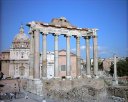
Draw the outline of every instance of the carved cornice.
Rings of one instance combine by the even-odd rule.
[[[92,36],[97,34],[95,33],[97,29],[83,28],[78,28],[74,26],[70,25],[72,24],[67,24],[69,23],[68,21],[60,23],[55,23],[57,22],[52,23],[48,23],[50,24],[42,22],[37,22],[33,21],[27,24],[27,27],[28,25],[31,29],[32,30],[38,30],[43,34],[51,34],[56,35],[54,34],[58,35],[73,36],[79,37],[84,36],[82,37],[87,36]],[[62,19],[60,18],[61,19],[56,19],[58,20]]]

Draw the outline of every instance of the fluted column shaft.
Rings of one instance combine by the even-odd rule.
[[[77,73],[77,76],[80,76],[81,70],[81,66],[80,53],[80,37],[76,37],[76,67],[77,71],[76,69]]]
[[[57,77],[58,77],[59,72],[58,74],[59,70],[58,63],[58,35],[54,35],[54,44],[55,42],[54,51],[54,55],[55,53],[54,58],[54,62],[55,60],[54,65],[54,76]]]
[[[33,78],[33,74],[34,66],[34,36],[32,31],[30,34],[30,63],[29,76]]]
[[[94,62],[93,60],[94,64],[93,68],[94,66],[94,75],[97,76],[98,74],[98,49],[97,40],[97,36],[93,36],[93,58]]]
[[[88,37],[85,37],[86,43],[86,62],[87,74],[90,78],[91,74],[90,65],[90,37],[86,36]]]
[[[40,56],[39,47],[39,34],[40,34],[39,30],[35,30],[34,33],[34,78],[39,79],[40,77],[40,59],[39,54]]]
[[[47,35],[46,34],[42,34],[43,40],[43,45],[42,49],[43,47],[42,56],[42,75],[43,77],[47,77],[47,44],[46,37]]]
[[[67,76],[71,76],[71,71],[70,58],[70,36],[66,36],[66,67],[67,69],[66,74]]]

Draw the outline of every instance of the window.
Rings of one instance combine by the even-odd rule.
[[[22,66],[18,69],[20,69],[20,74],[22,77],[25,73],[25,68],[26,67]]]
[[[24,47],[23,43],[22,46],[23,47]]]
[[[66,65],[61,65],[61,71],[66,71]]]
[[[21,52],[21,58],[25,57],[24,56],[24,52]]]
[[[18,57],[18,52],[16,54]]]
[[[3,55],[3,60],[5,57],[5,55]]]
[[[29,52],[27,52],[28,57],[29,56]]]

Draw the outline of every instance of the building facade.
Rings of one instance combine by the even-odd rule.
[[[14,38],[10,49],[6,51],[3,51],[1,54],[2,57],[1,62],[1,70],[4,74],[5,76],[14,78],[18,77],[25,78],[29,77],[29,61],[30,45],[30,40],[28,36],[24,33],[24,29],[21,25],[19,32]]]
[[[10,77],[14,78],[18,77],[23,78],[33,78],[32,74],[31,75],[30,64],[30,40],[28,36],[24,33],[24,28],[21,26],[19,30],[19,32],[14,38],[10,49],[5,51],[1,52],[0,57],[1,55],[0,63],[1,61],[1,70],[4,74],[6,77]],[[47,78],[50,79],[48,78],[58,77],[62,77],[66,76],[66,70],[67,72],[66,65],[66,50],[60,50],[58,53],[59,57],[58,62],[59,65],[57,74],[59,75],[55,76],[54,63],[55,56],[54,52],[51,52],[47,51]],[[76,77],[77,75],[76,56],[77,58],[76,54],[70,52],[71,62],[71,75],[72,77]],[[44,69],[43,68],[42,63],[43,55],[44,54],[40,53],[40,65],[39,63],[40,71],[40,77],[41,77],[43,73],[42,73]],[[81,63],[83,63],[83,61],[81,58]],[[83,66],[84,65],[81,65],[81,69]],[[31,70],[33,71],[35,70]],[[31,72],[33,73],[35,72]]]

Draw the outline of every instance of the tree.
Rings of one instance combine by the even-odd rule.
[[[0,80],[2,80],[4,74],[0,71]]]
[[[99,70],[103,70],[103,61],[98,61],[98,68]]]
[[[128,76],[128,58],[127,56],[125,60],[119,60],[117,63],[117,74],[119,77],[124,76]],[[110,74],[113,75],[114,71],[114,64],[112,64],[110,68]]]

